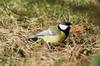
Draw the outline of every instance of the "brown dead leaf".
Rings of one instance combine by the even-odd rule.
[[[74,34],[77,33],[82,33],[86,30],[86,26],[84,25],[75,25],[77,26],[73,26],[70,31],[70,32]]]

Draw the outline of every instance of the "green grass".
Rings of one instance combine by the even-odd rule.
[[[99,16],[100,10],[100,4],[99,0],[56,0],[37,0],[39,1],[33,0],[9,0],[1,0],[0,3],[0,65],[5,66],[5,65],[10,66],[53,66],[82,66],[91,65],[91,60],[92,56],[96,54],[96,53],[100,53],[100,25],[100,14]],[[24,36],[25,36],[38,33],[39,32],[48,28],[49,26],[58,24],[59,22],[64,21],[66,21],[64,20],[69,21],[73,24],[73,27],[77,25],[85,25],[85,26],[82,32],[78,32],[74,34],[75,33],[70,33],[70,35],[67,39],[66,42],[67,40],[68,47],[57,47],[56,49],[52,50],[48,50],[46,44],[46,43],[39,39],[38,42],[30,40],[31,41],[24,39],[23,35]],[[71,50],[74,48],[74,52],[71,53]],[[76,44],[77,45],[76,48],[72,47]]]

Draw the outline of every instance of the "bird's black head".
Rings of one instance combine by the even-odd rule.
[[[63,31],[67,36],[68,36],[70,29],[72,26],[73,25],[69,22],[64,21],[64,22],[59,23],[58,26],[59,30]]]

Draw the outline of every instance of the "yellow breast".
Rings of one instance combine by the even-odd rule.
[[[45,42],[52,43],[60,43],[64,41],[66,37],[65,33],[61,31],[61,32],[56,35],[50,36],[44,36],[43,39]]]

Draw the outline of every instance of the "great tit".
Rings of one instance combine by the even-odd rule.
[[[48,43],[57,44],[62,43],[66,38],[69,34],[70,29],[72,25],[70,22],[63,21],[65,22],[62,22],[55,26],[52,26],[46,30],[43,31],[35,35],[28,36],[26,37],[27,39],[36,38],[42,38],[46,43],[47,41],[48,48],[50,48],[50,45],[49,47]]]

